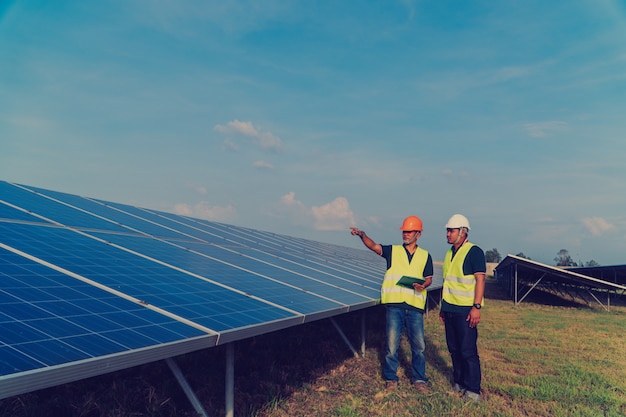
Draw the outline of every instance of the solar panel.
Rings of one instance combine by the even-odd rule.
[[[228,225],[0,181],[0,398],[173,356],[378,304],[379,288],[385,267],[384,261],[371,252]]]

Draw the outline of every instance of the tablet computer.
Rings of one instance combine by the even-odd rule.
[[[425,279],[414,277],[406,276],[402,276],[395,285],[399,285],[413,289],[413,284],[416,283],[421,284],[425,282]]]

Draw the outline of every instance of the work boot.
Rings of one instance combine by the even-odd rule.
[[[418,380],[413,383],[413,384],[417,391],[421,394],[426,395],[430,394],[430,390],[427,385],[428,384],[424,381]]]
[[[386,380],[385,385],[385,390],[389,392],[392,391],[393,391],[397,388],[398,384],[398,381],[396,380]]]
[[[480,395],[481,394],[466,390],[462,397],[464,399],[468,401],[471,401],[476,402],[480,401]]]

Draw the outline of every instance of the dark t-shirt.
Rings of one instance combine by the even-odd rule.
[[[477,273],[486,273],[486,264],[484,252],[479,246],[474,245],[470,249],[463,263],[463,275],[471,275]],[[459,306],[447,303],[446,301],[442,300],[441,307],[441,311],[446,312],[464,314],[468,314],[472,307],[463,306]],[[453,251],[453,259],[455,254]]]
[[[387,269],[391,268],[392,258],[392,245],[381,245],[382,249],[382,253],[381,256],[386,259],[387,265]],[[428,253],[427,261],[424,267],[423,276],[425,278],[433,275],[433,264],[431,255]],[[389,303],[385,306],[396,306],[398,307],[415,309],[421,311],[421,309],[417,309],[414,307],[406,303]],[[413,254],[411,254],[404,248],[410,263],[411,259],[412,261]]]

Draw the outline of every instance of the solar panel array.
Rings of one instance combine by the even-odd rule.
[[[499,283],[508,290],[510,296],[516,304],[520,303],[533,291],[540,288],[549,292],[570,296],[575,295],[589,303],[589,299],[598,303],[608,310],[612,297],[619,297],[626,293],[626,286],[623,281],[625,270],[623,265],[586,268],[565,268],[547,265],[536,261],[509,254],[495,268],[495,275]],[[601,295],[606,297],[606,304],[599,299]],[[598,277],[591,276],[595,273]]]
[[[197,219],[0,181],[0,398],[173,356],[204,348],[375,305],[379,300],[380,283],[385,267],[384,261],[372,252]]]

